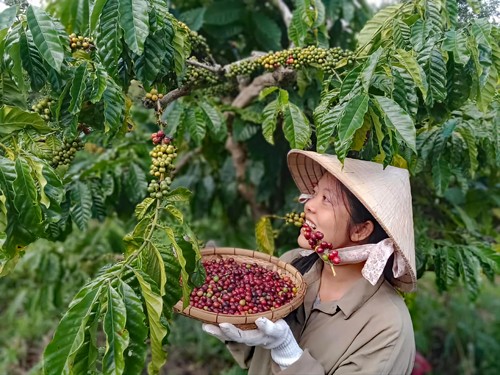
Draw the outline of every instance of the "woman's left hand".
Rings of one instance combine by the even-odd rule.
[[[274,361],[283,369],[289,366],[301,357],[303,352],[297,343],[287,323],[283,319],[273,322],[266,318],[260,318],[255,321],[258,329],[252,330],[242,330],[229,323],[220,323],[219,327],[223,334],[232,341],[252,346],[258,346],[271,350],[271,355]]]

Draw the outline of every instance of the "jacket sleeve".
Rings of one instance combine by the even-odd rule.
[[[247,346],[247,345],[234,342],[226,342],[226,346],[236,362],[243,369],[248,369],[254,352],[254,347]]]
[[[299,374],[318,375],[324,375],[326,374],[325,370],[321,364],[315,359],[310,354],[308,349],[305,349],[301,357],[295,362],[290,366],[283,370],[282,370],[274,362],[272,367],[273,375],[295,375]]]
[[[387,342],[385,335],[378,335],[370,342],[365,346],[349,356],[332,374],[339,375],[349,375],[355,373],[359,375],[370,375],[374,374],[383,375],[390,375],[394,374],[403,375],[410,375],[413,369],[415,354],[415,345],[411,340],[413,336],[409,337],[401,333],[401,339],[391,342]]]

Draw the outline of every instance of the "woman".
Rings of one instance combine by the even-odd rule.
[[[395,374],[410,374],[414,365],[415,345],[411,319],[403,299],[396,290],[411,292],[416,286],[413,223],[409,175],[405,169],[390,167],[383,169],[381,164],[346,158],[343,166],[335,156],[306,151],[292,150],[288,156],[288,165],[293,178],[301,193],[301,199],[304,203],[305,223],[300,232],[298,243],[301,248],[284,253],[282,259],[295,265],[303,274],[308,287],[303,304],[289,316],[274,323],[264,318],[257,319],[257,330],[242,331],[230,324],[204,325],[204,330],[224,341],[234,357],[243,368],[249,368],[248,375],[279,374],[368,374],[372,375]]]

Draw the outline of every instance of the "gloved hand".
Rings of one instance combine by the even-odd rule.
[[[270,349],[273,361],[279,365],[282,370],[289,366],[299,359],[303,352],[297,343],[287,323],[281,319],[273,323],[273,322],[266,318],[260,318],[256,320],[257,329],[253,330],[241,330],[229,323],[220,323],[219,327],[211,325],[203,325],[203,330],[208,333],[218,338],[222,341],[232,341],[245,344],[249,346],[260,346],[266,349]]]

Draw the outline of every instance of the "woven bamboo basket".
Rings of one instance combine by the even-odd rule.
[[[237,327],[244,330],[256,328],[255,320],[261,317],[265,317],[272,321],[283,318],[301,305],[304,299],[306,290],[306,284],[300,272],[290,264],[283,261],[276,257],[263,253],[251,250],[236,248],[222,247],[214,248],[201,249],[202,261],[209,261],[215,259],[232,258],[239,263],[254,263],[269,270],[274,271],[284,276],[289,276],[297,290],[296,294],[293,299],[283,306],[265,312],[240,315],[231,315],[206,311],[189,305],[183,309],[183,301],[181,300],[174,306],[174,310],[181,314],[203,322],[217,325],[220,323],[225,322],[233,324]]]

